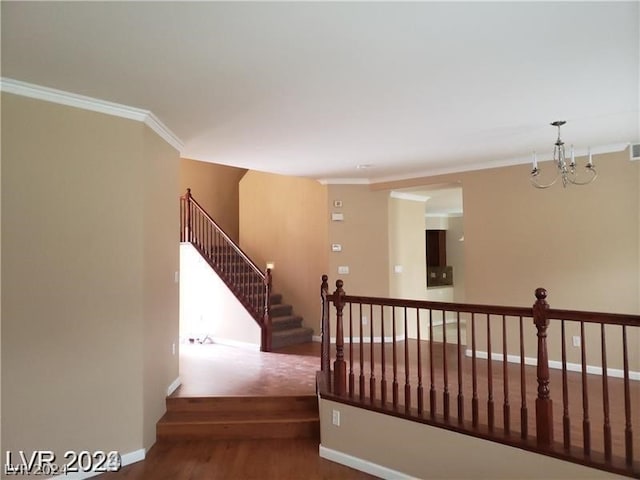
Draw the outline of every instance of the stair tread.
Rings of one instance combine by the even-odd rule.
[[[287,336],[294,336],[296,335],[312,333],[313,329],[306,327],[298,327],[290,329],[275,331],[272,334],[272,336],[282,337]]]
[[[233,415],[204,412],[168,412],[159,420],[158,425],[193,424],[223,425],[240,424],[263,424],[286,423],[319,422],[319,414],[308,412],[297,412],[297,414],[277,415],[258,415],[254,414],[248,415],[245,413],[241,415],[237,414]]]

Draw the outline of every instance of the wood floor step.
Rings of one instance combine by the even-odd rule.
[[[213,412],[220,414],[239,412],[251,413],[256,411],[273,413],[284,412],[309,412],[317,414],[318,410],[318,401],[316,395],[297,395],[279,396],[229,396],[207,397],[166,397],[167,412]]]
[[[156,435],[158,441],[170,441],[190,439],[207,439],[216,440],[241,439],[292,438],[319,438],[319,417],[306,417],[284,419],[280,418],[226,419],[217,419],[207,418],[187,420],[172,420],[164,417],[157,423]]]

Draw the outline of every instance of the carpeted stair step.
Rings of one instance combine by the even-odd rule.
[[[272,349],[275,350],[286,346],[303,343],[307,343],[312,341],[313,330],[310,328],[301,327],[297,328],[278,331],[273,331],[272,336]]]
[[[279,317],[291,316],[293,312],[293,308],[291,305],[279,303],[271,306],[271,314],[272,318]]]
[[[272,331],[275,332],[296,329],[302,327],[303,318],[297,315],[288,315],[284,316],[272,317]]]

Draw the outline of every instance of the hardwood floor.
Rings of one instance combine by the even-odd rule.
[[[318,457],[318,440],[308,439],[272,439],[268,440],[200,441],[186,441],[178,443],[161,443],[156,445],[149,451],[145,460],[123,468],[119,472],[105,474],[98,477],[107,480],[115,479],[186,480],[215,480],[220,479],[231,480],[272,479],[287,480],[291,479],[320,480],[336,479],[355,480],[375,479],[375,477]]]
[[[378,478],[319,457],[317,438],[232,440],[188,440],[156,443],[147,454],[145,460],[122,468],[119,472],[104,474],[96,478],[110,479],[161,480],[269,479],[348,480],[364,480]],[[315,376],[319,367],[320,344],[312,344],[287,347],[271,353],[262,353],[220,345],[207,344],[181,344],[180,359],[180,373],[182,384],[172,395],[175,399],[203,396],[262,395],[316,395]]]
[[[243,479],[260,478],[357,479],[374,477],[322,459],[318,455],[318,441],[313,439],[188,441],[156,444],[148,453],[145,461],[125,467],[119,473],[107,474],[104,478],[153,479]],[[274,353],[263,353],[210,344],[182,345],[180,357],[182,386],[171,396],[182,397],[228,395],[315,395],[315,373],[319,369],[320,343],[288,346]],[[444,377],[442,369],[445,356],[448,364],[448,386],[452,419],[456,419],[458,386],[456,346],[449,343],[445,348],[434,342],[434,387],[437,392],[436,410],[441,413],[443,405]],[[591,444],[594,451],[601,451],[603,442],[601,376],[588,375]],[[614,455],[623,455],[624,414],[622,381],[609,378]],[[572,444],[581,445],[583,423],[580,373],[568,372]],[[520,379],[519,364],[507,364],[512,429],[518,433],[520,426]],[[492,388],[496,428],[502,428],[504,392],[502,386],[503,364],[494,360]],[[562,395],[560,370],[551,370],[555,439],[562,441]],[[487,360],[477,359],[479,415],[480,423],[487,423],[488,388]],[[633,381],[631,386],[634,459],[640,454],[640,382]],[[527,402],[530,434],[535,433],[535,366],[524,368],[527,378]],[[463,356],[463,391],[465,402],[465,418],[470,419],[472,394],[471,359]],[[416,406],[417,384],[417,342],[408,341],[412,406]],[[429,406],[430,368],[427,341],[422,344],[424,399],[425,410]],[[392,402],[393,369],[391,345],[386,345],[386,360],[387,402]],[[366,377],[365,391],[368,395],[370,368],[370,345],[363,347],[363,372]],[[396,375],[399,386],[399,402],[403,402],[405,375],[404,368],[398,368]],[[354,369],[356,390],[360,368],[358,349],[354,348]],[[376,398],[380,399],[381,368],[374,370],[378,387]],[[398,342],[398,358],[403,358],[405,342]],[[375,345],[376,363],[380,358],[380,345]]]

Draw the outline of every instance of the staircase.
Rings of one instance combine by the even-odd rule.
[[[303,318],[294,314],[292,305],[282,303],[282,294],[271,294],[271,318],[272,324],[271,347],[274,350],[291,345],[310,342],[312,341],[313,329],[302,326]]]
[[[282,304],[282,295],[272,293],[272,277],[269,268],[264,274],[255,264],[196,201],[191,195],[190,188],[187,193],[180,197],[180,242],[189,242],[202,256],[253,317],[262,330],[261,351],[268,351],[290,345],[312,341],[313,330],[302,326],[303,318],[294,314],[292,305]]]
[[[244,396],[218,397],[166,397],[167,412],[156,424],[156,441],[163,442],[196,439],[221,440],[291,438],[313,438],[319,440],[319,423],[318,401],[316,395],[296,395],[292,396],[268,396],[264,397]]]

